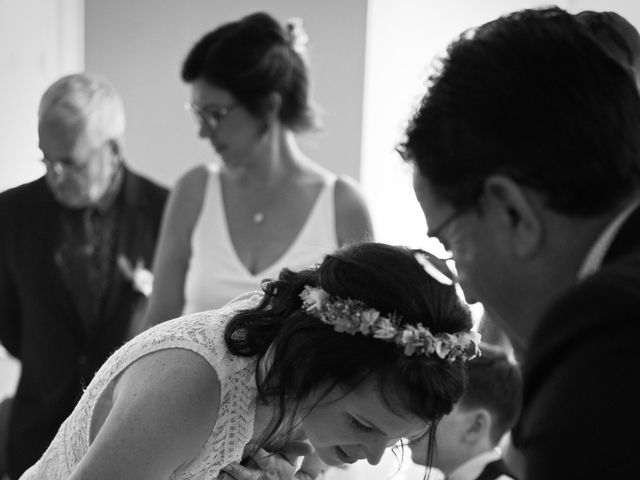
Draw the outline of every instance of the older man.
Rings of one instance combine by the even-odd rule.
[[[38,459],[74,406],[82,391],[107,356],[125,340],[133,317],[141,312],[149,285],[148,267],[151,263],[167,190],[129,170],[123,160],[124,109],[119,95],[105,79],[88,73],[62,77],[47,89],[40,102],[38,132],[46,173],[43,177],[0,194],[0,343],[21,362],[21,375],[9,418],[8,445],[9,474],[13,479]]]
[[[461,284],[468,296],[482,301],[492,318],[501,320],[525,358],[523,414],[516,435],[526,458],[527,480],[581,478],[634,478],[640,470],[635,434],[640,426],[640,389],[635,385],[640,374],[640,175],[640,100],[631,70],[608,55],[575,17],[557,8],[516,12],[466,33],[451,45],[439,71],[431,78],[429,89],[410,125],[401,152],[416,165],[414,185],[431,232],[453,253]]]

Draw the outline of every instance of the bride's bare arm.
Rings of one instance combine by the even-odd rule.
[[[216,421],[219,407],[220,387],[216,373],[204,358],[188,350],[180,349],[169,349],[150,354],[137,361],[122,374],[115,388],[113,405],[104,422],[100,427],[88,451],[69,480],[104,480],[118,478],[145,480],[167,479],[176,468],[191,461],[198,453],[206,441]]]

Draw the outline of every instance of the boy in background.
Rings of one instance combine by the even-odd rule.
[[[521,399],[522,382],[520,368],[505,351],[497,347],[484,344],[481,347],[482,354],[467,363],[468,386],[464,396],[454,407],[451,413],[443,417],[436,427],[432,466],[442,471],[448,480],[504,480],[517,479],[502,459],[502,454],[498,446],[503,437],[515,423],[518,417]],[[427,465],[428,446],[429,438],[411,445],[412,459],[416,464]]]

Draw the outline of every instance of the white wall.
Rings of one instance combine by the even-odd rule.
[[[566,8],[569,12],[575,13],[586,10],[603,11],[612,11],[617,13],[624,17],[637,28],[640,29],[640,2],[632,0],[568,0]]]
[[[48,85],[62,75],[83,69],[83,30],[82,0],[0,0],[0,191],[36,178],[45,171],[40,161],[41,155],[38,149],[37,128],[37,109],[40,97]]]
[[[259,10],[267,11],[282,21],[294,16],[301,17],[310,38],[309,46],[315,99],[324,109],[325,131],[301,136],[301,145],[308,155],[334,171],[359,177],[359,172],[366,16],[366,0],[269,0],[259,1],[237,0],[134,0],[86,0],[86,66],[88,70],[104,74],[110,78],[123,95],[128,116],[126,156],[134,167],[165,183],[171,184],[182,173],[195,164],[213,160],[214,156],[211,147],[197,138],[195,126],[182,107],[188,99],[188,89],[180,79],[181,64],[188,50],[206,32],[221,24]]]
[[[426,224],[412,190],[410,172],[394,149],[402,138],[403,130],[410,115],[425,91],[425,82],[432,60],[444,52],[448,44],[464,30],[479,25],[509,11],[549,4],[547,2],[528,0],[493,0],[480,2],[476,0],[369,0],[367,36],[363,141],[362,182],[374,213],[376,233],[381,241],[425,248],[443,254],[440,244],[426,238]],[[557,5],[566,8],[568,2],[558,1]]]
[[[40,97],[48,85],[61,75],[81,70],[83,66],[82,11],[82,0],[0,0],[0,191],[37,178],[44,172],[37,137],[37,109]],[[0,344],[0,400],[14,391],[20,371],[19,362],[9,356]]]
[[[442,253],[441,245],[426,238],[426,225],[412,190],[409,170],[393,149],[402,138],[403,127],[425,90],[424,84],[432,60],[443,52],[450,41],[465,29],[481,24],[502,14],[519,9],[545,6],[553,3],[538,0],[419,0],[369,0],[365,77],[364,119],[362,149],[362,182],[373,211],[377,237],[382,241],[424,247]],[[554,4],[574,13],[584,10],[616,11],[640,29],[640,2],[625,0],[557,0]]]

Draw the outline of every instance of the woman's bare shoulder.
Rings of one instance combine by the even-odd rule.
[[[145,355],[129,366],[116,381],[113,398],[113,406],[90,447],[71,479],[94,478],[98,479],[117,478],[166,478],[177,468],[195,458],[208,438],[217,420],[220,400],[220,385],[215,370],[203,357],[187,349],[172,348]]]
[[[174,188],[175,192],[180,194],[180,197],[184,199],[202,199],[211,172],[215,167],[205,164],[197,165],[186,172],[178,179]]]
[[[166,216],[170,219],[169,223],[175,227],[178,231],[186,231],[190,234],[200,214],[210,174],[210,166],[206,165],[199,165],[189,170],[179,178],[171,193],[167,209]]]
[[[374,236],[371,217],[367,203],[358,183],[350,177],[343,175],[339,175],[336,180],[334,196],[335,200],[336,222],[336,228],[338,239],[340,245],[364,241],[372,241]]]

